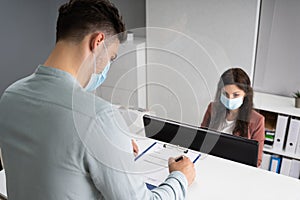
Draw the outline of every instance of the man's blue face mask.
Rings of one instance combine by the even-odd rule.
[[[240,97],[232,99],[227,98],[224,94],[221,94],[220,100],[225,107],[230,110],[234,110],[239,108],[243,103],[243,97]]]
[[[98,73],[99,74],[95,73],[92,74],[90,79],[88,83],[84,89],[87,91],[93,91],[97,89],[105,80],[107,78],[107,74],[110,68],[110,66],[111,62],[109,60],[107,64],[105,67],[102,72]],[[96,59],[94,55],[94,64],[96,68]]]

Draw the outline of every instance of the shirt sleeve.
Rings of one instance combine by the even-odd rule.
[[[161,200],[165,199],[172,200],[181,200],[185,199],[187,187],[188,183],[185,177],[181,172],[177,171],[172,172],[160,186],[150,191],[146,186],[141,177],[141,174],[137,174],[126,170],[127,169],[122,170],[107,166],[100,162],[96,159],[89,155],[87,159],[89,163],[89,172],[91,176],[93,183],[97,189],[105,199],[118,199],[116,200],[124,199],[141,200],[139,199],[148,200]]]
[[[90,143],[94,144],[91,150],[88,145],[87,148],[84,162],[93,183],[101,195],[106,199],[143,199],[147,200],[166,199],[185,199],[188,182],[186,178],[181,172],[177,171],[172,172],[160,186],[152,190],[149,190],[143,180],[141,171],[135,171],[134,158],[131,145],[130,136],[128,132],[128,128],[120,113],[117,110],[112,109],[106,110],[98,114],[98,118],[94,124],[89,127],[89,131],[97,131],[97,136]]]

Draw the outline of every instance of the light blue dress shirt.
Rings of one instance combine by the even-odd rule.
[[[127,126],[119,112],[112,107],[109,103],[91,93],[85,92],[73,76],[61,70],[49,67],[39,66],[34,74],[19,81],[10,86],[3,94],[0,101],[0,146],[2,151],[7,180],[8,197],[12,200],[25,199],[40,199],[55,200],[70,199],[74,200],[99,199],[144,199],[184,199],[186,194],[187,181],[184,175],[178,171],[172,172],[160,186],[150,191],[146,187],[141,177],[143,171],[135,168],[133,153]]]

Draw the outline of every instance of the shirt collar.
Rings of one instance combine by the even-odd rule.
[[[76,82],[78,83],[77,79],[71,75],[71,74],[67,72],[56,68],[44,66],[43,65],[39,65],[36,70],[35,73],[36,74],[46,75],[50,75],[62,78],[66,80],[68,80],[72,82]]]

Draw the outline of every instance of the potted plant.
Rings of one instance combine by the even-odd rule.
[[[295,99],[295,106],[296,108],[300,108],[300,92],[299,89],[296,93],[295,91],[293,96]]]

